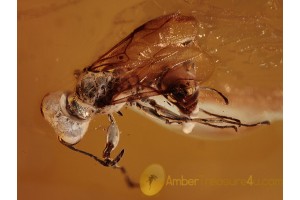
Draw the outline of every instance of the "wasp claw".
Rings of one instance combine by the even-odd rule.
[[[122,157],[124,153],[124,149],[112,160],[109,158],[107,158],[103,161],[105,162],[105,166],[109,167],[112,166],[110,167],[115,167]]]
[[[260,123],[263,124],[270,125],[271,124],[270,121],[264,121]]]
[[[236,133],[238,130],[236,126],[231,127],[235,130]]]
[[[119,156],[115,156],[117,157],[111,162],[114,163],[113,165],[117,164],[120,160],[122,157],[124,153],[124,149],[117,155]]]

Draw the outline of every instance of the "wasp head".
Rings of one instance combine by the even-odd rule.
[[[62,140],[69,144],[75,144],[80,141],[86,132],[91,118],[85,119],[81,119],[77,117],[72,115],[68,110],[68,96],[66,92],[56,92],[54,93],[50,93],[45,96],[42,101],[41,108],[41,112],[44,117],[50,124],[54,129],[60,140]]]

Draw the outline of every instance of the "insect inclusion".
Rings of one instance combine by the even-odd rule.
[[[145,113],[163,121],[168,124],[181,124],[184,133],[190,133],[196,124],[218,128],[230,128],[236,131],[242,126],[249,127],[264,124],[269,124],[269,120],[251,124],[242,123],[239,119],[217,114],[202,109],[199,100],[199,93],[203,90],[211,90],[228,104],[228,99],[219,91],[213,88],[209,88],[201,85],[202,83],[196,76],[197,67],[209,56],[196,44],[198,21],[193,17],[176,13],[154,19],[139,27],[92,64],[84,69],[78,74],[76,87],[74,91],[49,93],[42,99],[41,110],[44,117],[54,129],[61,143],[73,150],[84,154],[93,158],[103,166],[118,167],[118,163],[124,153],[123,149],[115,158],[111,158],[111,153],[119,143],[120,132],[112,113],[119,112],[125,105],[136,107]],[[97,114],[107,115],[111,124],[107,130],[107,140],[101,159],[91,154],[73,147],[84,137],[91,120]],[[152,97],[161,96],[171,105],[176,108],[176,112],[161,105]],[[207,114],[207,118],[197,118],[200,112]]]

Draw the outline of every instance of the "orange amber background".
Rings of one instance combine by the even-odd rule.
[[[228,109],[251,110],[252,114],[242,116],[256,120],[252,113],[264,113],[273,120],[271,126],[262,126],[245,130],[227,140],[218,140],[217,135],[229,133],[221,130],[215,130],[213,139],[204,139],[200,137],[189,137],[166,128],[128,109],[123,109],[124,117],[115,116],[122,132],[121,139],[115,153],[125,148],[125,154],[120,163],[127,168],[129,174],[134,180],[138,181],[143,170],[152,163],[159,163],[165,170],[166,176],[221,180],[247,179],[252,176],[253,181],[263,181],[282,180],[282,1],[264,0],[249,1],[243,0],[187,1],[171,0],[142,1],[134,0],[129,1],[69,0],[49,0],[43,1],[33,0],[18,1],[18,199],[45,199],[149,199],[138,189],[128,188],[120,172],[100,166],[91,159],[71,151],[60,144],[57,140],[53,130],[42,117],[40,113],[40,104],[43,97],[47,92],[62,90],[71,90],[76,82],[72,74],[75,69],[81,69],[89,64],[128,34],[136,27],[148,20],[164,14],[180,10],[186,13],[192,13],[206,24],[206,28],[213,27],[200,41],[215,61],[215,72],[205,85],[224,91],[231,101]],[[152,199],[282,199],[282,184],[270,183],[263,185],[253,185],[199,184],[195,186],[166,186]],[[108,125],[106,117],[100,116],[91,123],[87,136],[76,146],[100,156],[105,144],[105,133],[102,129]]]

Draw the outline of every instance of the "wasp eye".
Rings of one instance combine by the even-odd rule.
[[[184,99],[187,95],[187,93],[186,89],[182,87],[177,87],[179,88],[174,88],[174,89],[171,93],[171,94],[176,100],[180,100]]]

